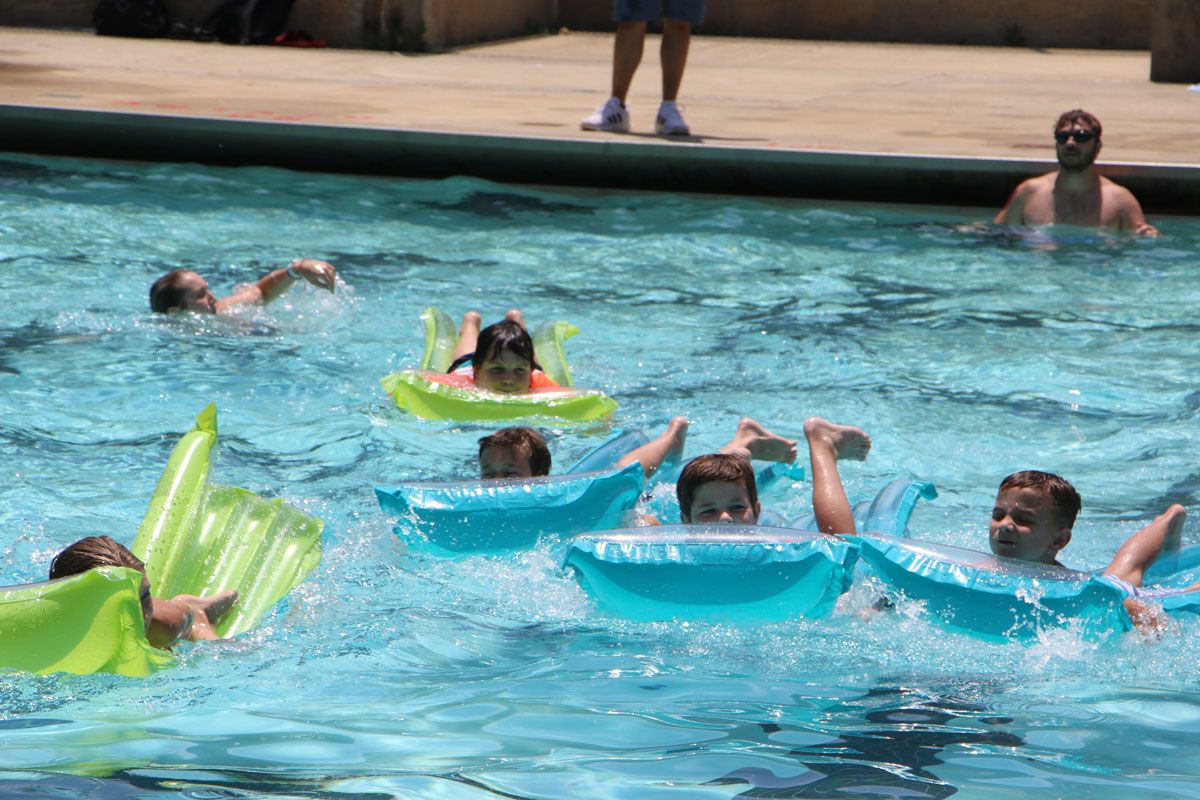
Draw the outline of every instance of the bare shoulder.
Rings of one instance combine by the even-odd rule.
[[[1137,200],[1130,190],[1116,183],[1104,176],[1100,176],[1101,188],[1103,194],[1107,199],[1119,202],[1123,204],[1128,203],[1137,204]]]
[[[1059,173],[1054,171],[1024,181],[1017,189],[1024,189],[1029,192],[1036,191],[1052,191],[1054,187]]]

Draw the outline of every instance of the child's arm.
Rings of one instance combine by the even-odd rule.
[[[194,615],[188,606],[159,598],[152,598],[153,610],[147,636],[153,646],[163,649],[170,649],[171,645],[190,634],[194,623]]]
[[[287,268],[273,270],[252,286],[248,286],[217,302],[217,311],[221,312],[235,306],[250,304],[265,304],[270,303],[290,287],[296,279],[303,279],[314,285],[332,292],[335,288],[336,278],[336,269],[327,262],[315,259],[297,258]]]
[[[215,640],[219,638],[213,628],[237,600],[237,592],[225,591],[206,597],[179,595],[169,600],[152,597],[153,609],[148,638],[152,646],[167,649],[178,640],[185,638],[192,641]]]
[[[813,506],[819,530],[824,533],[835,534],[855,534],[855,524],[852,510],[844,490],[837,463],[842,458],[861,460],[865,458],[870,448],[870,438],[860,428],[843,425],[837,425],[813,416],[804,422],[804,430],[809,446],[813,488]]]
[[[1116,576],[1136,587],[1141,587],[1145,572],[1164,550],[1170,551],[1179,549],[1181,530],[1188,513],[1182,505],[1174,504],[1152,522],[1129,538],[1118,550],[1104,574]]]

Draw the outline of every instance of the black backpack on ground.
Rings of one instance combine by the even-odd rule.
[[[225,0],[214,9],[195,30],[195,39],[215,40],[231,44],[258,44],[271,43],[283,30],[295,0]]]
[[[97,34],[104,35],[147,38],[161,37],[166,33],[168,24],[166,8],[162,0],[99,0],[93,11],[93,24]]]

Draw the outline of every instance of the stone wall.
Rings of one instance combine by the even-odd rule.
[[[708,0],[708,17],[701,34],[859,41],[904,42],[1052,47],[1150,49],[1151,7],[1162,0],[861,0]],[[296,0],[288,28],[303,30],[336,46],[413,50],[437,50],[469,43],[505,38],[563,26],[583,30],[611,30],[612,0]],[[88,28],[95,0],[0,0],[0,25]],[[165,0],[173,21],[193,25],[218,4],[219,0]],[[1200,0],[1168,0],[1183,10],[1200,8]]]
[[[460,45],[546,31],[555,28],[556,0],[296,0],[286,26],[291,30],[302,30],[337,47],[344,47],[418,51],[443,49]],[[97,0],[0,0],[0,26],[68,28],[86,29],[91,27],[91,14]],[[200,22],[222,0],[164,0],[171,22],[192,26]]]
[[[707,0],[707,20],[698,32],[707,34],[827,40],[1087,48],[1150,49],[1150,0],[905,0]],[[559,4],[559,25],[582,30],[611,30],[612,0],[573,0]]]

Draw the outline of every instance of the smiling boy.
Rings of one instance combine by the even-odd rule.
[[[1058,560],[1058,554],[1071,540],[1074,522],[1081,508],[1081,499],[1074,487],[1059,475],[1035,470],[1026,470],[1009,475],[1000,484],[989,524],[989,546],[996,556],[1045,564],[1066,569]],[[1162,552],[1178,549],[1187,512],[1183,506],[1174,504],[1122,544],[1103,574],[1121,585],[1129,596],[1124,605],[1136,624],[1155,624],[1155,616],[1151,609],[1134,598],[1153,595],[1141,591],[1144,574]],[[814,458],[813,469],[814,508],[820,530],[825,533],[855,534],[855,523],[834,460],[819,468]],[[823,421],[815,418],[806,422],[806,434],[810,434],[810,452],[813,434],[821,434]],[[860,429],[833,425],[844,447],[853,437],[851,433]],[[1183,590],[1170,590],[1166,593],[1200,590],[1200,582]]]

